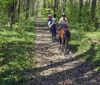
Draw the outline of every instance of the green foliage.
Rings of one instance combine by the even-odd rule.
[[[100,39],[99,35],[100,37],[100,32],[86,32],[81,30],[75,29],[77,30],[72,29],[74,30],[71,30],[71,38],[70,45],[69,46],[71,51],[76,52],[75,54],[77,55],[77,54],[81,57],[85,59],[86,59],[86,61],[96,68],[98,69],[99,72],[100,70],[100,44],[98,43],[94,43],[89,40],[89,38],[91,38],[99,40]]]
[[[93,25],[95,24],[85,24],[84,22],[83,26],[80,27],[80,29],[86,31],[87,32],[91,31],[92,32],[96,30],[95,26]]]
[[[76,30],[72,29],[74,30],[71,30],[71,39],[72,41],[76,41],[78,43],[84,38],[85,34],[85,32],[84,31]]]
[[[81,40],[80,45],[78,49],[78,51],[82,53],[83,51],[83,55],[80,56],[84,58],[88,61],[88,63],[89,61],[91,65],[92,64],[96,69],[97,67],[99,72],[100,64],[100,44],[93,43],[88,40],[88,38],[85,38]]]
[[[18,0],[0,0],[0,4],[2,7],[3,8],[7,8],[10,3],[17,1]]]
[[[89,40],[87,39],[89,38],[83,38],[82,40],[81,38],[79,49],[77,50],[81,51],[85,51],[89,49],[91,44]]]
[[[100,18],[100,2],[98,2],[96,8],[96,17],[99,18]],[[99,21],[100,21],[100,20],[99,19]]]
[[[53,10],[50,8],[45,8],[41,10],[41,14],[44,15],[42,16],[47,18],[48,16],[48,11],[50,10],[51,15],[53,15]]]
[[[73,3],[74,4],[70,3],[70,2],[69,0],[67,4],[66,2],[67,6],[66,4],[67,8],[66,6],[67,9],[65,11],[66,14],[69,22],[71,24],[76,24],[77,21],[78,23],[79,15],[78,16],[79,11],[78,8],[79,10],[78,5],[79,4]]]
[[[13,3],[11,2],[16,2],[17,0],[0,0],[0,85],[27,85],[27,82],[29,78],[25,73],[31,66],[31,60],[34,59],[29,56],[33,56],[31,54],[35,39],[35,35],[34,26],[33,27],[34,22],[31,20],[25,20],[25,18],[26,10],[25,12],[26,7],[26,3],[22,1],[23,0],[19,0],[20,1],[20,9],[18,9],[18,2],[17,3]],[[14,15],[15,12],[15,16],[13,17],[12,18],[18,18],[14,24],[13,23],[12,29],[10,28],[11,18],[12,15]],[[16,5],[16,7],[14,7],[13,13],[11,12],[11,8],[10,8],[12,4]],[[29,12],[31,13],[33,9],[31,11],[31,5],[29,8]],[[21,1],[23,2],[22,4]],[[33,67],[35,66],[34,64]],[[33,7],[33,4],[32,5]],[[35,63],[35,60],[34,61]]]
[[[90,18],[91,14],[91,7],[88,2],[85,2],[82,9],[82,13],[81,20],[82,20],[81,23],[89,24],[90,19],[91,17]]]
[[[100,23],[100,18],[99,14],[100,16],[100,10],[99,12],[100,8],[100,2],[98,2],[96,6],[96,10],[94,18],[94,22],[91,22],[91,8],[90,3],[87,2],[89,1],[84,2],[82,8],[81,12],[81,16],[79,16],[80,11],[80,4],[78,2],[74,2],[74,0],[72,4],[70,0],[65,4],[67,4],[66,7],[67,5],[65,12],[66,12],[69,23],[70,24],[72,24],[74,26],[77,24],[75,23],[81,24],[79,25],[79,29],[81,29],[87,31],[94,31],[98,30],[100,26],[99,27]],[[81,22],[79,22],[79,17],[81,18]],[[75,28],[77,27],[74,27],[74,29]]]
[[[28,20],[21,20],[20,22],[15,24],[13,27],[13,29],[10,29],[10,28],[6,26],[4,26],[0,27],[4,29],[0,29],[1,30],[0,33],[1,37],[0,35],[0,84],[3,85],[26,85],[28,79],[28,75],[26,78],[25,69],[26,71],[29,67],[30,69],[31,64],[30,63],[31,61],[29,60],[31,55],[30,55],[32,51],[32,46],[33,48],[35,35],[34,33],[33,22]]]
[[[100,66],[100,44],[96,44],[94,49],[96,52],[95,57],[93,61],[93,64],[97,66]]]

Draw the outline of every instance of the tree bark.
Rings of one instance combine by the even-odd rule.
[[[46,8],[46,2],[47,1],[43,0],[43,8]]]
[[[27,0],[26,9],[26,19],[28,19],[29,15],[29,8],[30,0]]]
[[[80,7],[79,18],[79,22],[81,22],[82,10],[83,4],[83,0],[80,0],[79,3],[80,3]]]
[[[54,14],[56,14],[56,6],[57,0],[55,0],[54,3],[54,8],[53,11],[54,9]]]
[[[16,2],[13,2],[8,5],[10,5],[9,9],[10,9],[9,15],[10,19],[10,27],[12,30],[12,24],[16,23],[15,22],[15,12],[16,6]]]
[[[96,4],[97,0],[92,0],[92,4],[91,11],[91,21],[93,24],[95,16],[95,12]]]
[[[18,7],[18,19],[19,21],[20,13],[20,0],[17,1],[19,1],[18,4],[19,2]]]

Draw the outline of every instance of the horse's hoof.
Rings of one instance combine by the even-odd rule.
[[[66,50],[64,53],[64,56],[68,55],[67,54]]]
[[[61,51],[64,52],[64,50]]]
[[[69,51],[67,51],[66,50],[65,55],[69,55]]]

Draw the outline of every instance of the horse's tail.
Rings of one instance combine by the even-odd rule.
[[[65,30],[64,34],[64,38],[66,41],[67,37],[67,30]]]
[[[68,28],[67,33],[67,39],[68,37],[67,44],[69,42],[71,34],[70,35],[70,30]]]
[[[65,43],[67,40],[67,44],[69,42],[70,38],[70,31],[69,30],[65,30],[64,35]]]

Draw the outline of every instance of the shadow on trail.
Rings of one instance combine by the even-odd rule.
[[[68,47],[69,50],[73,53],[77,52],[79,45],[80,44],[69,44]]]
[[[63,64],[68,63],[74,61],[78,59],[80,59],[80,57],[74,57],[76,58],[72,58],[64,60],[57,62],[51,64],[43,67],[37,68],[33,71],[37,71],[41,72],[48,69],[60,66],[65,65]]]
[[[99,85],[100,83],[100,73],[98,73],[95,71],[93,70],[97,67],[92,67],[90,64],[91,60],[94,59],[93,53],[91,53],[91,51],[96,52],[92,49],[94,49],[94,45],[91,45],[90,49],[86,52],[77,56],[73,58],[68,59],[58,62],[42,67],[38,68],[35,69],[30,71],[30,73],[31,71],[33,76],[35,72],[38,72],[39,73],[43,71],[47,70],[51,68],[52,68],[56,67],[55,68],[62,65],[66,63],[72,62],[81,58],[85,56],[86,55],[90,54],[91,55],[89,59],[83,63],[79,63],[79,65],[69,69],[61,71],[62,72],[57,72],[52,74],[43,76],[39,75],[38,78],[34,79],[31,79],[29,83],[29,85]]]
[[[31,81],[29,85],[82,85],[80,84],[85,85],[99,85],[100,83],[100,73],[94,73],[90,75],[87,75],[85,78],[85,73],[86,73],[93,70],[93,68],[92,68],[87,64],[89,63],[84,63],[74,68],[70,69],[60,72],[55,73],[50,75],[37,77],[40,79],[35,79]]]
[[[30,74],[31,76],[30,77],[30,81],[29,79],[28,85],[100,85],[100,73],[98,73],[95,71],[93,70],[97,67],[92,67],[90,64],[93,59],[94,59],[94,52],[97,52],[94,49],[94,45],[91,44],[91,46],[89,50],[88,51],[78,55],[74,57],[70,57],[70,56],[64,60],[54,62],[50,62],[50,60],[49,56],[51,56],[51,57],[55,55],[55,53],[58,57],[59,55],[58,53],[56,54],[53,49],[55,48],[54,42],[53,44],[47,43],[39,43],[35,49],[37,49],[37,51],[34,51],[38,54],[37,56],[41,61],[39,62],[42,62],[42,60],[46,60],[44,61],[48,64],[47,65],[33,69],[26,70],[30,73],[27,74],[28,75]],[[85,57],[88,56],[87,60],[83,62],[80,62],[74,63],[72,68],[68,68],[64,67],[67,69],[63,69],[61,68],[61,69],[59,72],[57,68],[57,72],[52,72],[51,70],[51,74],[47,73],[45,74],[47,75],[41,75],[41,72],[43,72],[50,69],[60,67],[63,67],[64,68],[63,65],[67,63],[71,63],[75,61],[81,61],[79,60]],[[70,49],[73,53],[77,52],[78,46],[79,46],[78,44],[72,45],[74,44],[69,44],[69,51]],[[57,37],[58,41],[60,40]],[[67,64],[69,67],[71,66]],[[60,45],[57,43],[56,43],[56,44]],[[39,26],[41,26],[40,24]],[[49,65],[48,63],[49,61]]]
[[[44,82],[48,84],[45,85],[52,85],[50,84],[55,85],[56,85],[61,82],[62,82],[62,81],[66,83],[63,85],[65,85],[69,84],[67,85],[71,84],[75,85],[75,82],[77,84],[81,84],[86,85],[88,83],[88,84],[92,82],[89,82],[89,79],[88,81],[89,78],[84,78],[84,73],[85,73],[92,70],[93,69],[85,68],[89,65],[87,63],[83,63],[83,64],[71,69],[66,70],[61,72],[59,72],[49,75],[40,77],[40,84],[44,84],[43,83],[42,81],[46,81]],[[67,83],[66,81],[67,79]]]

